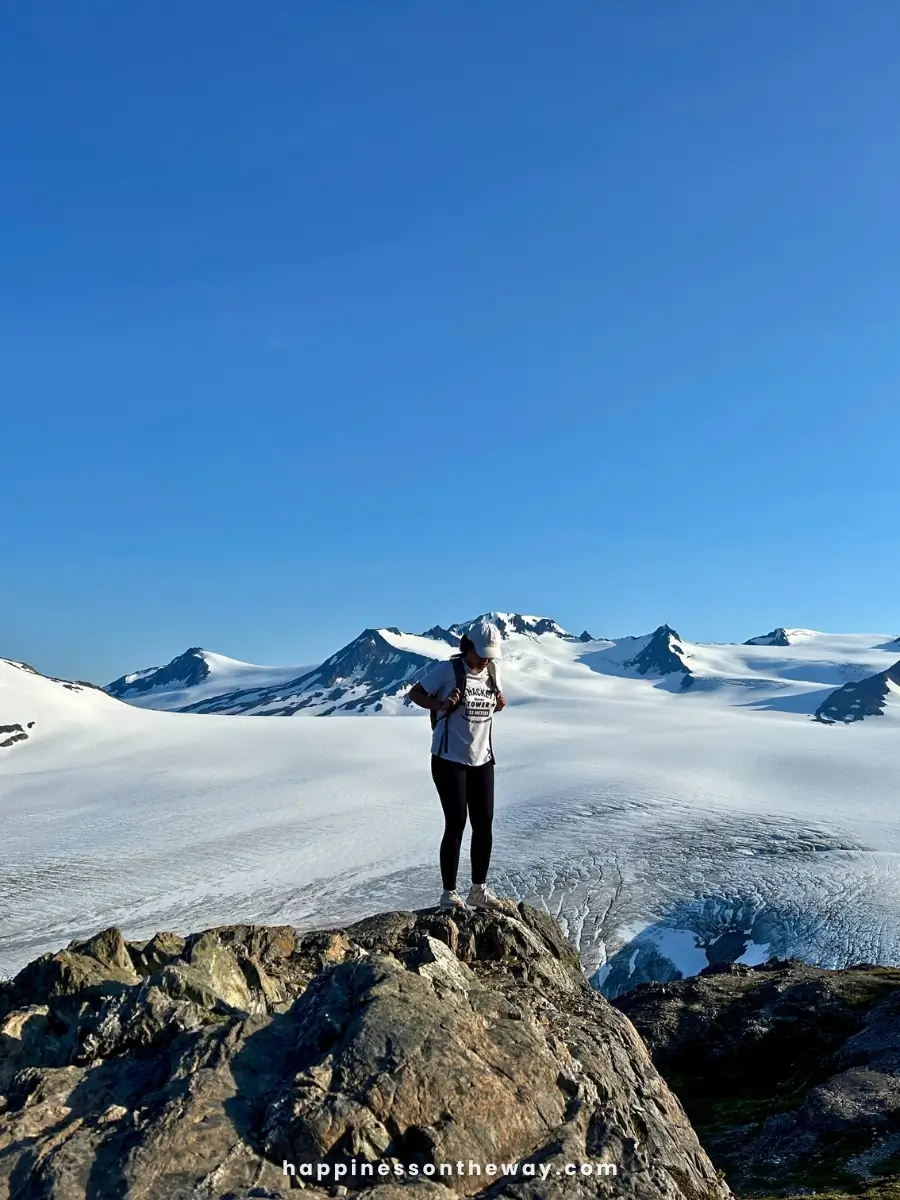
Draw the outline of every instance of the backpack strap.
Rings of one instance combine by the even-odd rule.
[[[451,659],[454,671],[454,683],[460,694],[460,703],[464,697],[466,682],[466,672],[465,661],[461,655]]]
[[[440,757],[446,753],[449,743],[449,717],[464,700],[466,683],[466,667],[462,655],[458,655],[451,658],[454,674],[454,687],[459,693],[460,700],[439,719],[444,719],[444,727],[440,747]]]
[[[488,679],[491,689],[495,695],[500,695],[500,690],[497,682],[496,673],[495,660],[489,659],[487,662],[487,667]]]
[[[501,693],[497,681],[495,660],[489,658],[487,666],[489,684],[493,692],[495,697]],[[495,758],[492,745],[492,718],[489,724],[488,740],[489,744],[490,762],[495,764]]]

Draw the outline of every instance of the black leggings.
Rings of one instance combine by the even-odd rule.
[[[447,890],[455,890],[463,834],[467,816],[471,825],[471,875],[473,884],[483,884],[486,880],[492,849],[492,826],[494,802],[494,763],[490,762],[480,766],[469,766],[432,755],[431,761],[432,776],[440,798],[445,820],[445,829],[440,848],[440,863],[443,887]]]

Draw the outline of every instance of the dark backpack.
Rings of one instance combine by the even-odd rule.
[[[432,710],[429,713],[432,730],[436,728],[438,720],[448,718],[462,702],[465,694],[466,670],[464,659],[460,653],[451,657],[450,661],[454,671],[454,686],[459,694],[459,700],[445,713],[439,714]],[[497,684],[494,661],[489,659],[487,663],[488,682],[490,689],[495,695],[499,694],[499,689]],[[441,748],[442,753],[446,751],[449,737],[449,723],[445,720],[445,726]],[[493,753],[491,748],[492,759]]]

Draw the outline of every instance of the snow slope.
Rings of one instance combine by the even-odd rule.
[[[890,710],[847,728],[812,721],[816,693],[887,670],[897,658],[889,636],[808,634],[785,646],[701,646],[663,632],[655,644],[676,654],[691,673],[633,665],[654,638],[584,641],[524,623],[524,632],[508,627],[502,678],[510,706],[497,719],[494,740],[498,760],[494,882],[497,888],[543,906],[564,923],[600,985],[611,994],[646,978],[674,978],[722,957],[749,960],[794,953],[832,966],[862,960],[900,963],[900,882],[895,804],[900,784],[899,726]],[[303,926],[348,920],[379,908],[421,906],[436,901],[440,812],[428,773],[429,729],[426,714],[365,716],[344,712],[340,721],[270,721],[146,710],[0,661],[0,725],[34,723],[27,738],[0,750],[0,802],[5,840],[0,885],[0,967],[11,970],[36,954],[115,921],[132,936],[239,920],[288,921]],[[411,661],[452,653],[452,640],[372,630],[380,670],[408,675]]]
[[[27,664],[0,658],[0,752],[14,748],[21,752],[28,742],[28,749],[59,737],[62,731],[70,729],[91,731],[102,737],[117,710],[123,707],[99,689],[90,684],[46,677]]]

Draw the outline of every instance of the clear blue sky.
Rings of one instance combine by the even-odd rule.
[[[419,629],[494,608],[549,614],[576,632],[640,633],[666,619],[693,640],[740,640],[778,624],[893,632],[897,620],[900,409],[900,5],[894,0],[598,0],[549,5],[545,0],[367,0],[29,3],[0,2],[0,463],[0,655],[26,659],[45,671],[101,681],[199,644],[254,662],[306,662],[328,654],[368,624]]]

